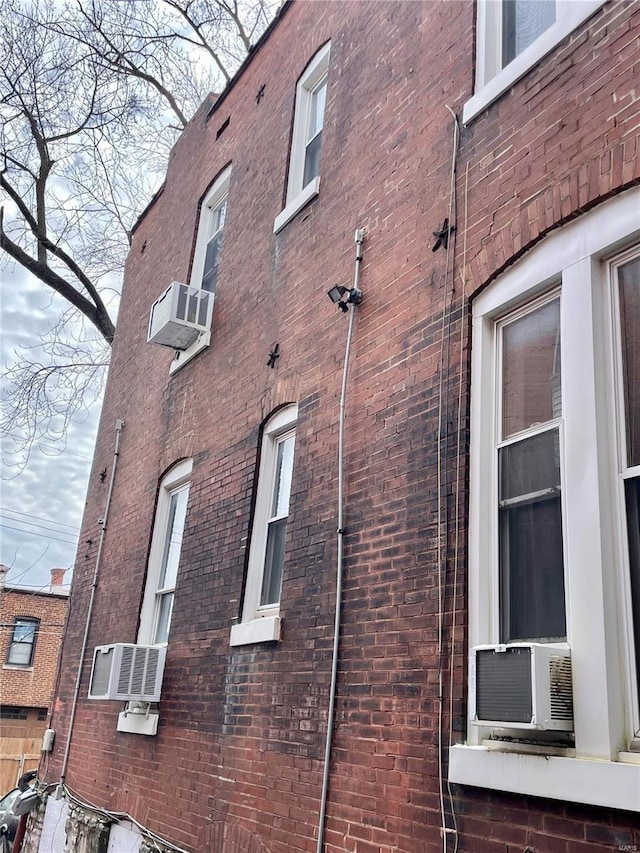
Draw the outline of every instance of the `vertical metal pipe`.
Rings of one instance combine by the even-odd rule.
[[[346,394],[348,369],[356,305],[356,301],[350,304],[350,313],[343,368],[342,384],[339,408],[338,477],[337,563],[336,568],[336,597],[331,677],[321,798],[317,840],[317,853],[322,853],[323,847],[331,751],[335,706],[342,597],[343,562],[344,512],[344,434]],[[364,230],[357,230],[355,236],[356,252],[353,293],[360,295],[359,285],[361,264],[363,254]]]
[[[101,531],[97,553],[89,603],[76,679],[68,731],[60,778],[59,789],[64,787],[75,718],[79,695],[84,658],[86,651],[92,614],[97,586],[103,547],[106,534],[109,513],[118,462],[121,435],[124,425],[124,420],[117,419],[115,425],[116,435],[112,468],[104,514],[101,520]]]

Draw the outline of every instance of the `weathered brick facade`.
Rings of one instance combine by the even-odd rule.
[[[53,696],[54,686],[68,605],[68,594],[35,593],[25,589],[6,587],[0,590],[0,658],[2,665],[0,672],[0,700],[2,705],[26,708],[47,708]],[[16,618],[39,619],[33,662],[31,666],[13,666],[7,662],[8,652],[13,634],[13,628]],[[10,725],[10,720],[2,725]]]
[[[449,198],[457,116],[474,89],[475,14],[473,2],[292,3],[225,96],[196,114],[173,151],[164,187],[134,232],[81,540],[55,713],[56,747],[47,767],[47,781],[58,781],[99,538],[94,520],[104,515],[108,485],[98,472],[112,469],[116,418],[125,421],[66,781],[86,802],[125,813],[187,851],[315,851],[335,607],[338,406],[347,321],[324,294],[336,282],[351,286],[355,228],[367,229],[361,282],[365,300],[357,310],[346,404],[345,569],[336,716],[327,811],[326,852],[385,853],[442,849],[440,781],[446,790],[447,745],[465,738],[467,633],[466,556],[468,501],[470,300],[547,234],[640,182],[639,62],[640,4],[610,0],[460,132],[455,183],[456,238],[447,250],[432,251],[434,233],[452,213]],[[119,703],[86,701],[92,647],[136,639],[159,482],[175,461],[194,459],[157,736],[116,733]],[[590,853],[640,846],[640,791],[636,813],[454,785],[459,851],[470,853]],[[278,643],[229,647],[230,628],[241,614],[261,426],[276,408],[292,401],[300,405],[281,604],[283,635]],[[210,346],[170,377],[171,354],[145,342],[151,303],[172,280],[188,281],[198,219],[198,201],[226,165],[233,167]],[[284,205],[295,84],[312,55],[330,38],[331,48],[319,195],[275,236],[272,223]],[[265,364],[276,341],[281,354],[273,370]],[[441,709],[444,750],[439,767],[439,718]],[[441,654],[438,611],[446,613]]]

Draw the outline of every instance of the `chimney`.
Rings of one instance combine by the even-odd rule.
[[[5,582],[5,578],[10,568],[0,563],[0,589],[4,588]]]
[[[53,594],[65,595],[68,593],[67,589],[63,587],[64,576],[67,570],[63,568],[53,568],[50,570],[51,574],[50,592]]]

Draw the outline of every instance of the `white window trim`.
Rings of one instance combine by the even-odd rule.
[[[292,134],[290,159],[285,207],[274,221],[274,233],[278,233],[295,215],[319,193],[320,175],[313,179],[307,186],[303,187],[306,142],[306,130],[308,126],[313,91],[328,73],[331,43],[329,41],[315,54],[297,83],[295,100],[294,119]]]
[[[268,422],[263,434],[256,496],[255,509],[242,616],[242,621],[232,626],[230,641],[231,646],[268,641],[279,640],[281,628],[280,604],[265,607],[259,606],[263,575],[267,540],[267,524],[274,485],[273,478],[275,463],[276,442],[279,437],[294,430],[297,422],[298,406],[294,404],[287,406],[275,414]]]
[[[467,123],[503,94],[577,28],[600,8],[607,0],[557,0],[555,23],[545,31],[510,63],[501,69],[501,0],[478,0],[476,31],[476,78],[475,93],[465,104],[463,110],[463,123]]]
[[[621,532],[618,526],[620,495],[614,494],[617,472],[615,380],[611,372],[611,303],[606,260],[627,243],[640,241],[640,189],[632,189],[615,198],[549,236],[473,301],[470,475],[469,594],[469,646],[498,642],[495,583],[496,551],[495,522],[487,520],[495,505],[496,486],[493,474],[495,440],[495,320],[562,280],[563,392],[565,450],[563,488],[563,514],[566,527],[582,533],[566,538],[567,641],[572,651],[575,731],[575,749],[571,755],[527,754],[515,744],[486,743],[489,730],[468,722],[467,743],[452,746],[448,778],[453,782],[640,812],[640,764],[626,752],[632,712],[630,670],[619,557]]]
[[[202,200],[197,230],[195,250],[189,284],[194,287],[200,288],[202,282],[208,237],[208,217],[215,208],[228,196],[232,168],[230,164],[218,177]],[[199,335],[197,339],[185,350],[176,352],[169,369],[170,375],[177,371],[193,358],[197,354],[210,345],[211,337],[211,331]],[[214,311],[215,309],[215,293],[211,297],[214,301]]]
[[[15,615],[12,627],[11,636],[3,668],[8,668],[20,670],[32,670],[34,666],[36,647],[41,621],[38,617],[29,616]],[[30,642],[26,643],[15,640],[16,630],[19,623],[32,625],[33,629]],[[21,663],[10,659],[15,646],[20,646],[23,645],[29,645],[29,663]]]
[[[153,644],[157,618],[156,595],[164,550],[171,499],[172,494],[189,483],[193,465],[192,460],[188,459],[177,464],[165,475],[160,486],[154,520],[151,546],[149,556],[146,582],[141,611],[137,643],[144,645]],[[163,643],[157,645],[167,645]]]
[[[319,194],[320,182],[320,176],[317,176],[288,204],[275,219],[273,231],[275,235],[284,228],[296,215],[305,205]]]

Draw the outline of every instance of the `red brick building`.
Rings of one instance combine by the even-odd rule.
[[[42,737],[46,728],[48,709],[53,696],[68,604],[69,590],[63,584],[65,569],[52,569],[49,589],[37,591],[5,584],[6,567],[0,565],[0,708],[0,789],[3,793],[15,785],[18,778],[24,771],[38,766]]]
[[[381,853],[447,850],[474,853],[591,853],[640,847],[640,94],[640,4],[624,2],[301,2],[288,3],[227,90],[193,118],[173,151],[163,189],[146,210],[133,235],[86,513],[53,723],[57,738],[44,775],[69,800],[71,838],[95,807],[93,832],[146,850]],[[88,699],[94,646],[132,642],[167,650],[159,703]],[[96,669],[91,689],[106,696],[114,651]],[[124,812],[139,828],[118,825]]]

